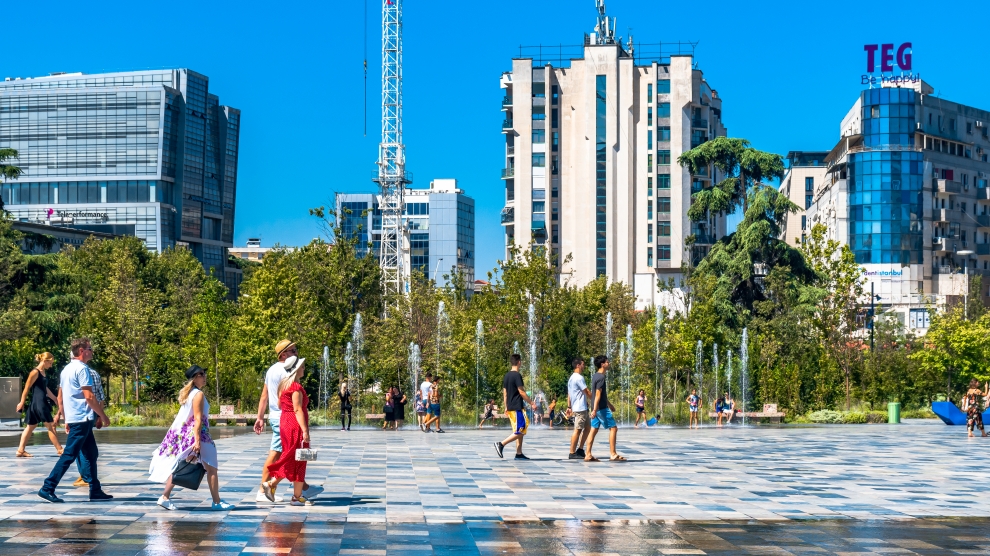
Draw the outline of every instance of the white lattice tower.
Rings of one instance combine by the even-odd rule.
[[[403,213],[405,185],[412,181],[407,178],[405,170],[404,148],[402,142],[402,21],[401,0],[382,0],[382,134],[379,153],[377,182],[380,188],[379,208],[381,212],[381,240],[379,253],[384,285],[386,293],[404,294],[406,277],[405,251],[406,247]]]

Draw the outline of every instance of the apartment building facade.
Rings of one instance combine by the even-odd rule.
[[[824,162],[828,151],[790,151],[785,158],[787,169],[778,190],[801,209],[797,212],[785,215],[782,233],[784,241],[793,246],[800,245],[811,232],[807,222],[806,210],[812,206],[816,184],[820,184],[824,178],[826,170]]]
[[[696,224],[686,217],[693,192],[710,185],[717,175],[694,175],[676,163],[681,153],[727,131],[722,124],[722,100],[706,81],[692,54],[669,54],[623,43],[599,24],[569,59],[522,55],[512,60],[512,69],[502,75],[505,148],[505,206],[502,212],[507,254],[510,246],[545,248],[560,264],[560,281],[581,287],[601,276],[633,286],[639,308],[659,303],[658,280],[681,279],[682,265],[698,261],[725,232],[724,216]]]
[[[990,112],[939,98],[928,84],[919,80],[915,83],[891,84],[863,91],[841,123],[841,138],[826,159],[827,173],[821,185],[816,188],[814,202],[807,215],[809,222],[826,224],[832,237],[848,244],[863,268],[869,292],[871,288],[907,328],[922,331],[927,328],[929,320],[926,308],[932,302],[940,308],[964,300],[974,275],[990,276],[990,161],[988,163]],[[987,301],[987,279],[980,294]]]

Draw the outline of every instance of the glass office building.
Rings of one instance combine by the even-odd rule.
[[[923,263],[922,247],[923,211],[923,154],[915,147],[916,95],[914,90],[903,88],[885,88],[862,91],[861,96],[863,141],[864,151],[849,153],[848,162],[849,243],[858,263],[897,263],[903,265]]]
[[[407,275],[412,271],[418,271],[442,286],[447,284],[445,276],[457,268],[464,274],[469,290],[473,292],[474,270],[475,223],[474,200],[456,188],[456,179],[438,179],[431,182],[431,189],[408,189],[405,194],[404,219],[408,232],[408,253],[404,259]],[[378,194],[337,194],[336,202],[342,234],[346,237],[356,239],[363,254],[377,257],[381,238],[381,214],[378,207]]]
[[[47,77],[6,79],[0,83],[0,147],[17,149],[23,176],[0,186],[0,198],[15,220],[138,237],[151,249],[158,251],[175,246],[186,247],[235,294],[240,280],[240,270],[228,265],[227,249],[232,246],[240,127],[240,110],[221,105],[217,96],[209,92],[209,78],[188,69],[175,69],[101,74],[53,74]]]

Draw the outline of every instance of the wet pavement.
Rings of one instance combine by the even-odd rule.
[[[630,462],[589,464],[566,459],[569,431],[534,430],[526,441],[527,462],[498,458],[491,445],[508,431],[454,430],[445,435],[404,432],[315,430],[312,444],[320,450],[319,461],[309,464],[308,481],[325,489],[310,508],[255,502],[259,473],[271,435],[219,438],[221,495],[238,508],[229,512],[210,512],[206,484],[198,491],[176,490],[172,499],[180,509],[170,512],[154,505],[161,487],[146,480],[153,444],[119,443],[112,429],[101,446],[100,476],[113,502],[89,503],[86,489],[72,488],[73,468],[58,491],[67,504],[48,504],[34,494],[55,461],[54,450],[36,434],[33,459],[13,458],[13,448],[0,448],[0,554],[276,553],[367,554],[491,553],[564,554],[979,554],[990,553],[990,503],[967,454],[982,453],[990,439],[967,439],[964,428],[925,424],[724,429],[619,429],[619,450]],[[606,457],[608,447],[602,443],[594,454]]]

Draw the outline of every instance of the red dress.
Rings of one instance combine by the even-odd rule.
[[[302,407],[305,420],[308,424],[308,397],[305,391],[299,383],[293,382],[282,394],[279,399],[279,403],[281,411],[280,424],[280,434],[283,450],[279,459],[268,467],[271,477],[285,479],[292,482],[305,481],[306,466],[307,462],[295,460],[295,453],[297,449],[303,447],[303,433],[295,416],[292,398],[292,394],[297,391],[302,393]]]

